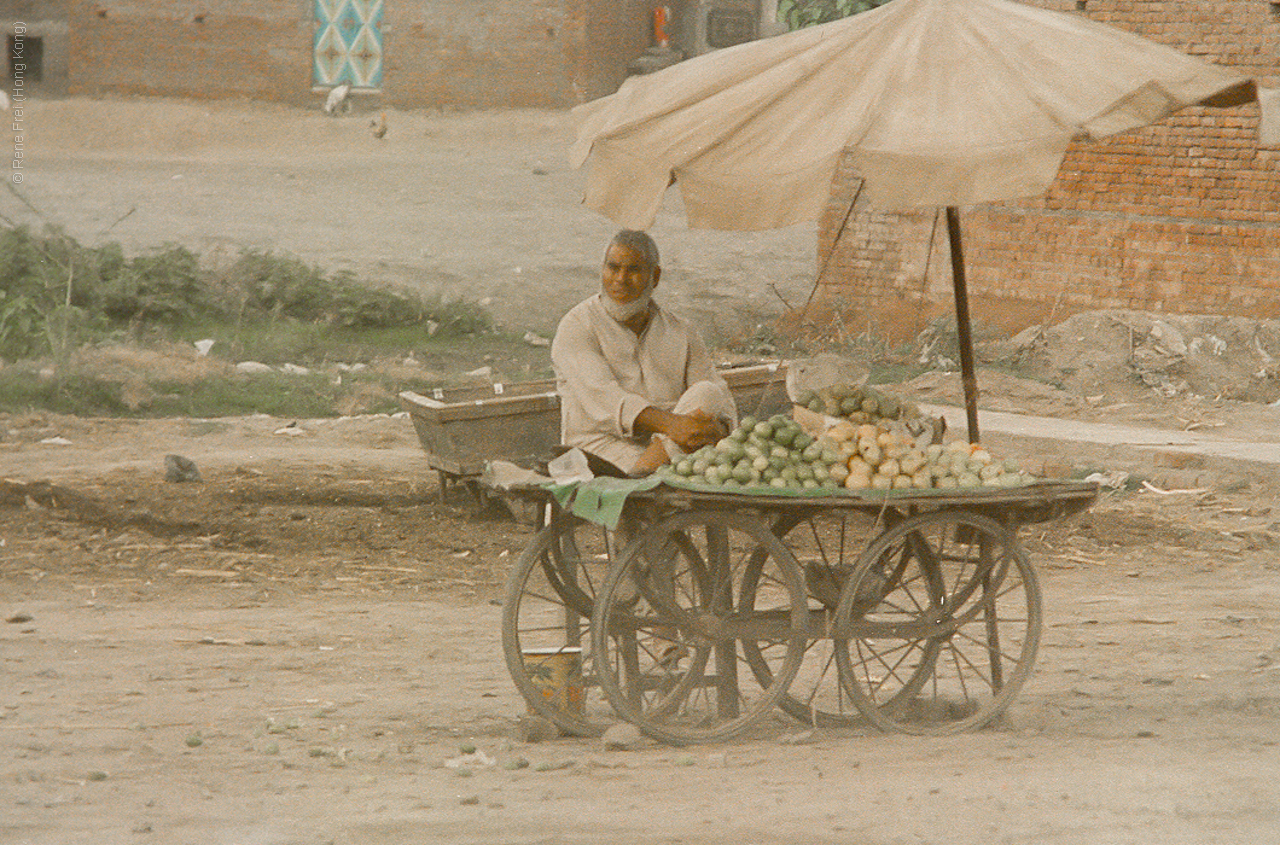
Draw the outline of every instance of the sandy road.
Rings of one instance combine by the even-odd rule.
[[[468,113],[389,112],[390,132],[381,141],[369,135],[366,115],[330,119],[316,112],[245,102],[195,103],[157,99],[93,100],[75,98],[34,104],[28,110],[30,162],[22,190],[40,216],[8,192],[0,193],[0,212],[20,223],[56,222],[84,243],[118,239],[130,252],[174,241],[199,252],[210,262],[227,261],[246,248],[292,253],[329,271],[349,270],[370,281],[408,285],[432,294],[486,301],[500,321],[545,330],[598,283],[598,257],[616,225],[580,205],[582,175],[566,163],[573,123],[566,112],[512,111]],[[760,319],[779,312],[784,300],[800,304],[811,290],[816,260],[815,225],[758,233],[690,232],[674,196],[653,229],[663,251],[666,295],[710,318],[708,333],[749,333]]]

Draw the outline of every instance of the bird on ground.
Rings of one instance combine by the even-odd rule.
[[[349,111],[351,107],[350,98],[351,86],[349,82],[343,82],[330,90],[323,107],[325,114],[332,116]]]
[[[381,112],[378,119],[370,122],[371,131],[375,138],[381,139],[386,135],[387,131],[386,112]]]

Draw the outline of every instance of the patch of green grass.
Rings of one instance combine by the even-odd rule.
[[[249,250],[225,269],[204,268],[197,253],[172,244],[127,258],[118,243],[88,248],[52,226],[38,234],[25,227],[0,227],[0,357],[14,360],[54,353],[123,333],[134,341],[146,336],[179,337],[212,326],[246,347],[271,352],[269,339],[278,335],[284,349],[314,346],[327,329],[366,331],[415,329],[425,337],[454,338],[492,330],[492,319],[479,304],[360,283],[350,272],[328,274],[291,256]]]
[[[27,370],[8,368],[0,371],[0,412],[18,413],[35,409],[42,409],[62,414],[84,416],[132,416],[130,409],[121,401],[119,386],[90,377],[74,375],[58,378],[38,376]]]
[[[491,357],[481,351],[483,339],[495,334],[489,314],[476,303],[363,284],[347,272],[328,274],[293,257],[248,250],[227,268],[205,268],[196,253],[172,244],[128,258],[117,243],[86,248],[55,227],[36,233],[25,227],[0,227],[0,411],[15,412],[42,409],[66,414],[128,417],[183,415],[206,417],[260,413],[296,417],[332,416],[352,407],[368,412],[398,411],[397,391],[447,385],[425,373],[422,380],[364,372],[340,374],[328,365],[435,359],[466,363],[457,371],[473,370]],[[129,391],[122,390],[120,374],[108,379],[74,363],[74,351],[105,342],[147,347],[214,339],[212,357],[233,363],[252,360],[274,366],[290,363],[318,370],[311,375],[273,373],[179,380],[152,377],[140,387],[136,375]],[[37,369],[52,370],[55,377],[38,376]],[[4,361],[31,362],[7,368]],[[511,338],[494,338],[511,347]]]
[[[146,409],[145,416],[185,416],[205,418],[263,413],[275,416],[322,417],[335,415],[336,392],[325,376],[314,374],[306,376],[277,373],[263,373],[226,379],[206,379],[190,383],[157,382],[150,386],[157,394]]]

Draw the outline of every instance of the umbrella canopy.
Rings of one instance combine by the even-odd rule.
[[[921,206],[953,206],[1039,195],[1052,183],[1069,143],[1076,138],[1096,139],[1151,123],[1192,104],[1231,106],[1260,98],[1252,79],[1078,14],[1049,11],[1009,0],[893,0],[882,7],[831,23],[710,53],[647,76],[631,78],[616,93],[574,109],[579,131],[570,155],[574,166],[590,165],[584,202],[627,228],[649,228],[671,183],[679,185],[690,227],[738,230],[774,228],[817,218],[828,201],[832,176],[846,150],[864,181],[862,200],[885,211]],[[1266,115],[1264,133],[1280,136],[1280,128]]]

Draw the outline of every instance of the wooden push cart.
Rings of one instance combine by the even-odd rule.
[[[1081,511],[1095,501],[1097,485],[1079,482],[1040,482],[1023,488],[799,497],[704,491],[663,486],[630,494],[621,531],[612,532],[565,512],[545,498],[552,516],[520,558],[507,581],[503,618],[504,647],[510,672],[531,707],[570,733],[594,735],[621,717],[660,741],[678,744],[724,739],[746,730],[777,706],[797,719],[822,726],[851,725],[863,720],[885,730],[943,734],[978,728],[996,718],[1015,696],[1034,664],[1041,626],[1041,594],[1034,568],[1017,537],[1019,527]],[[575,654],[582,673],[582,700],[567,708],[543,697],[539,654]],[[529,490],[522,495],[548,497],[546,492]]]
[[[1041,593],[1033,566],[1017,537],[1020,527],[1082,511],[1097,498],[1094,483],[1041,481],[1024,487],[959,490],[841,491],[825,495],[787,495],[663,485],[631,491],[614,531],[562,509],[549,489],[529,486],[499,493],[536,506],[541,526],[509,574],[503,605],[503,641],[507,666],[529,707],[571,734],[595,735],[622,718],[659,741],[678,744],[720,740],[739,734],[778,709],[819,727],[870,723],[884,730],[944,734],[979,728],[996,718],[1014,698],[1034,664],[1041,627]],[[548,696],[552,676],[558,676],[559,694]]]

